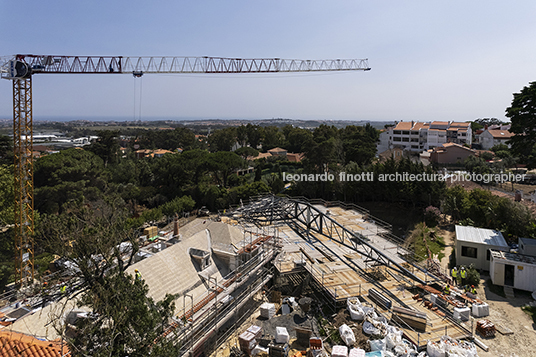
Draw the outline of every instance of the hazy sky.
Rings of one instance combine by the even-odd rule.
[[[485,117],[504,119],[505,108],[511,104],[512,94],[536,79],[536,0],[507,1],[353,0],[284,0],[261,1],[257,0],[140,1],[132,0],[84,1],[0,0],[0,56],[18,54],[156,56],[215,56],[250,58],[271,57],[305,59],[368,58],[372,70],[326,74],[216,75],[145,75],[140,82],[129,75],[35,75],[33,79],[34,119],[57,117],[120,117],[124,119],[139,119],[139,90],[141,85],[141,118],[228,118],[257,119],[278,117],[300,119],[405,120],[448,120],[465,121]],[[0,82],[0,118],[12,118],[12,87],[9,81]]]

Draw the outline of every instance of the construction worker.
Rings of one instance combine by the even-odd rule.
[[[141,273],[137,270],[139,269],[135,269],[135,280],[137,281],[141,281]]]
[[[457,281],[458,271],[456,265],[452,270],[452,274],[451,272],[453,283],[455,285],[457,285]]]
[[[477,295],[477,292],[474,286],[475,285],[471,285],[471,289],[470,290],[471,294],[476,295]]]
[[[66,292],[66,286],[67,285],[63,284],[60,289],[60,292],[63,296]]]
[[[462,265],[460,274],[461,278],[461,282],[462,286],[464,286],[466,285],[467,271],[465,270],[465,266],[464,268]]]
[[[446,295],[450,295],[450,286],[451,285],[447,284],[444,289],[444,294]]]

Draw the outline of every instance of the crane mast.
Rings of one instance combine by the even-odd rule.
[[[210,57],[137,57],[111,56],[72,56],[19,54],[5,59],[5,63],[0,63],[0,77],[13,81],[13,118],[15,217],[15,247],[16,251],[15,264],[16,273],[15,279],[20,288],[34,280],[34,245],[33,240],[34,228],[33,161],[33,137],[32,74],[132,74],[137,77],[150,73],[198,73],[202,74],[221,73],[276,73],[299,72],[317,72],[370,70],[367,59],[299,60],[295,59],[265,58],[244,59],[238,58]]]

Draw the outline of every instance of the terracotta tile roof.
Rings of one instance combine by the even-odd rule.
[[[430,124],[433,125],[449,125],[449,122],[435,121],[434,121]]]
[[[277,147],[269,150],[268,151],[269,153],[282,152],[286,152],[287,150]]]
[[[514,136],[514,133],[512,133],[507,130],[488,130],[489,133],[495,138],[503,138],[505,139]]]
[[[470,126],[470,123],[460,122],[452,122],[450,125],[451,128],[466,128]]]
[[[449,148],[456,148],[456,147],[461,149],[475,153],[476,153],[476,151],[465,146],[454,143],[445,143],[441,145],[443,146],[439,146],[435,148],[434,149],[435,152],[444,151],[445,151]]]
[[[429,123],[416,122],[411,130],[414,131],[418,131],[420,129],[425,129],[429,127]]]
[[[400,121],[393,129],[394,130],[410,130],[412,128],[413,124],[412,122],[404,122]]]
[[[255,157],[248,157],[248,160],[255,160],[265,158],[272,157],[272,154],[270,153],[259,153],[259,155]]]
[[[10,331],[0,331],[0,356],[7,357],[18,357],[22,356],[27,357],[55,357],[70,356],[70,353],[66,345],[62,347],[60,342],[56,341],[43,341],[28,335],[23,334]]]
[[[156,149],[158,150],[154,150],[154,154],[158,155],[158,154],[162,155],[168,153],[173,153],[173,152],[168,150],[162,149]]]
[[[293,162],[301,162],[305,155],[304,153],[288,153],[287,156],[288,161]]]

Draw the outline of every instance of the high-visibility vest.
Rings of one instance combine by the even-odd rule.
[[[66,291],[66,286],[64,285],[60,288],[60,291],[63,295]]]
[[[448,295],[450,294],[450,289],[447,285],[444,290],[444,293]]]
[[[476,289],[474,288],[472,288],[471,291],[471,293],[476,295],[477,293]]]
[[[452,271],[452,277],[456,278],[457,276],[457,271],[458,270],[454,269]]]
[[[141,273],[139,272],[136,273],[136,278],[137,280],[141,280]]]
[[[462,270],[461,273],[461,278],[465,279],[466,278],[466,274],[467,274],[465,270]]]

